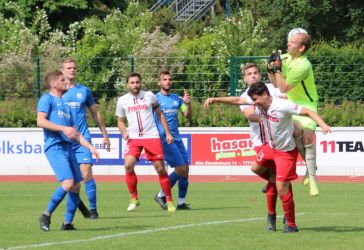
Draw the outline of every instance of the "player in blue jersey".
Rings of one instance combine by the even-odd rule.
[[[62,96],[67,90],[67,85],[61,71],[56,71],[47,74],[45,81],[49,92],[45,93],[39,100],[37,110],[37,126],[43,128],[44,136],[44,152],[58,180],[61,184],[53,194],[47,208],[39,218],[40,228],[44,231],[50,231],[51,216],[54,211],[67,194],[66,212],[61,230],[75,230],[72,222],[80,199],[79,195],[80,185],[82,178],[81,174],[72,145],[75,141],[88,149],[98,159],[100,154],[84,138],[78,131],[74,125],[72,119],[72,115],[68,106],[63,103]]]
[[[104,122],[99,112],[96,104],[93,98],[91,90],[84,85],[76,81],[77,69],[76,61],[72,58],[68,58],[63,61],[61,69],[65,77],[68,87],[68,91],[63,95],[63,99],[70,108],[73,115],[73,118],[78,130],[90,144],[91,142],[91,137],[87,123],[87,107],[90,111],[93,119],[99,128],[103,136],[103,142],[104,148],[108,151],[110,151],[110,143],[108,134],[105,127]],[[79,208],[82,213],[85,217],[90,217],[90,219],[97,219],[98,215],[96,201],[96,184],[92,172],[92,159],[90,151],[76,143],[73,146],[76,152],[77,161],[79,163],[85,187],[86,194],[89,202],[90,208],[89,214],[86,206],[81,201]]]
[[[191,208],[185,203],[185,199],[187,192],[189,183],[188,182],[189,164],[187,151],[184,145],[178,129],[179,124],[178,119],[178,112],[181,111],[184,116],[190,119],[192,114],[191,103],[191,98],[188,92],[184,90],[184,97],[179,97],[178,95],[171,93],[172,83],[172,77],[170,72],[166,70],[162,70],[159,74],[159,80],[158,84],[160,87],[160,92],[156,94],[161,111],[164,113],[170,132],[174,139],[174,143],[168,144],[165,138],[165,132],[161,124],[158,119],[155,119],[160,134],[162,139],[163,151],[165,156],[165,160],[174,170],[169,176],[170,182],[172,188],[178,180],[178,201],[177,210],[188,210]],[[165,195],[162,190],[153,198],[163,209],[167,209]]]

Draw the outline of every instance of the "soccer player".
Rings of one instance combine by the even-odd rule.
[[[288,57],[283,63],[278,53],[274,62],[275,72],[274,74],[271,73],[272,80],[278,87],[282,93],[286,93],[289,100],[313,111],[317,113],[317,105],[318,97],[312,66],[306,55],[311,45],[311,37],[307,33],[304,32],[300,33],[294,33],[289,37],[288,44]],[[306,163],[308,174],[305,175],[304,182],[305,185],[310,185],[310,195],[315,196],[319,195],[319,190],[316,181],[316,172],[317,168],[316,163],[316,146],[314,143],[314,135],[316,127],[316,123],[311,119],[307,117],[294,116],[294,118],[300,125],[300,129],[295,131],[296,135],[296,143]],[[302,136],[304,141],[298,139]]]
[[[176,209],[173,203],[169,178],[164,165],[164,158],[161,140],[153,115],[153,111],[156,112],[159,119],[165,131],[166,140],[168,144],[173,143],[173,137],[170,132],[163,113],[161,111],[156,97],[152,92],[141,90],[141,77],[139,73],[131,73],[126,78],[128,93],[120,97],[117,102],[116,111],[116,115],[118,118],[118,127],[122,135],[123,139],[127,141],[127,145],[124,152],[125,154],[124,162],[125,168],[125,176],[126,182],[131,198],[127,211],[133,211],[141,204],[138,198],[137,185],[137,177],[134,170],[135,165],[138,160],[143,149],[144,149],[147,159],[153,162],[154,167],[159,176],[159,180],[162,190],[166,194],[167,208],[168,212],[174,212]],[[125,126],[128,121],[128,128]]]
[[[67,91],[67,85],[61,71],[55,71],[47,74],[45,81],[49,92],[43,94],[38,103],[37,112],[37,126],[43,128],[44,136],[44,152],[58,180],[62,185],[55,190],[47,207],[39,219],[40,227],[43,231],[50,231],[51,216],[57,207],[68,192],[68,196],[66,206],[66,212],[61,230],[75,230],[72,222],[80,199],[79,195],[80,185],[82,178],[81,174],[72,145],[75,141],[88,149],[98,160],[99,154],[88,141],[86,141],[73,124],[72,115],[68,107],[62,99],[62,95]]]
[[[159,73],[159,80],[158,84],[160,87],[160,92],[156,94],[159,106],[165,117],[169,128],[174,140],[174,142],[170,144],[166,141],[166,133],[155,113],[155,119],[162,141],[163,151],[165,156],[165,160],[174,170],[169,176],[170,182],[172,188],[178,180],[178,199],[177,210],[190,210],[190,207],[185,203],[185,199],[187,192],[189,183],[188,180],[189,166],[188,155],[178,129],[179,124],[178,119],[178,112],[181,111],[185,118],[190,118],[192,114],[191,101],[191,97],[186,89],[182,98],[175,94],[171,93],[172,85],[172,76],[170,72],[166,70],[161,70]],[[154,198],[157,203],[164,209],[167,209],[164,191],[162,189]]]
[[[206,104],[223,103],[233,105],[239,105],[242,113],[248,120],[250,128],[250,136],[255,152],[258,153],[264,144],[267,143],[265,134],[264,125],[259,116],[254,110],[253,105],[241,105],[240,102],[240,98],[249,98],[248,93],[249,87],[254,83],[261,81],[262,77],[259,67],[254,63],[246,63],[242,68],[244,80],[248,87],[244,93],[239,97],[228,97],[214,98],[214,102]],[[277,191],[275,183],[275,166],[273,162],[268,162],[263,166],[252,168],[252,171],[267,181],[267,185],[263,188],[266,194],[266,198],[268,210],[268,214],[276,214]],[[271,95],[274,96],[282,97],[282,94],[273,85],[268,83],[267,87]],[[267,231],[276,231],[276,224],[272,216],[270,222],[268,220]]]
[[[87,119],[87,108],[89,109],[92,117],[101,131],[103,138],[103,142],[104,148],[108,151],[110,151],[110,144],[109,137],[102,118],[99,112],[96,104],[93,98],[91,90],[84,85],[76,81],[77,73],[77,68],[76,61],[71,58],[66,58],[62,64],[61,69],[65,77],[68,88],[68,91],[63,96],[63,100],[69,107],[73,115],[73,118],[78,130],[91,145],[91,135],[88,128]],[[76,152],[77,161],[80,165],[82,175],[85,186],[86,195],[88,199],[90,207],[89,214],[87,208],[82,202],[78,205],[80,210],[84,216],[94,220],[98,218],[96,199],[96,184],[93,177],[92,168],[93,164],[92,162],[91,151],[75,142],[73,146]]]
[[[291,233],[298,232],[298,228],[295,222],[295,211],[292,188],[291,181],[297,178],[296,169],[296,162],[298,153],[293,136],[293,132],[294,128],[292,120],[292,115],[308,116],[318,124],[322,129],[323,133],[328,133],[331,129],[315,112],[309,109],[285,99],[277,98],[271,96],[267,87],[263,82],[256,82],[250,86],[248,93],[255,105],[255,112],[260,115],[264,123],[268,137],[269,143],[264,145],[256,156],[256,160],[253,164],[252,168],[259,168],[269,162],[274,161],[276,168],[276,183],[278,194],[282,202],[282,207],[284,214],[284,232]],[[216,102],[215,98],[208,98],[205,103],[207,107],[211,103]],[[240,104],[249,104],[252,102],[245,98],[240,98]],[[268,214],[268,221],[277,215]]]

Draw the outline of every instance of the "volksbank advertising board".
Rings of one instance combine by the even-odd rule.
[[[249,137],[249,128],[181,128],[181,134],[185,145],[188,151],[191,167],[190,174],[221,175],[252,175],[250,167],[256,155]],[[318,128],[316,134],[318,175],[334,175],[353,176],[364,175],[364,163],[362,159],[364,151],[364,128],[334,128],[332,133],[323,135]],[[0,128],[0,175],[12,175],[53,174],[43,152],[43,133],[41,129],[35,128],[20,129]],[[108,153],[102,143],[102,137],[98,129],[92,127],[92,141],[95,148],[99,150],[101,158],[95,165],[94,170],[95,174],[124,174],[123,168],[124,160],[123,151],[126,142],[122,139],[118,128],[108,128],[111,145],[111,149]],[[136,169],[141,174],[155,174],[150,162],[146,159],[143,153]],[[297,162],[297,170],[300,175],[304,174],[305,168],[304,163],[300,157]]]

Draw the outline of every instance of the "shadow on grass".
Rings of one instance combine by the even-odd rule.
[[[130,231],[141,231],[155,228],[153,226],[139,225],[127,226],[129,225],[118,225],[120,226],[106,227],[88,228],[84,228],[77,230],[80,231],[107,231],[118,230],[122,230],[125,232],[115,232],[115,234],[119,234],[117,233],[124,234],[124,233],[126,234]]]
[[[325,232],[333,232],[342,233],[359,232],[364,232],[364,227],[349,227],[345,226],[341,227],[335,226],[330,226],[326,227],[322,226],[323,227],[311,227],[299,228],[301,232],[302,231],[306,231]]]

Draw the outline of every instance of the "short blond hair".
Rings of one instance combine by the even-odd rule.
[[[61,70],[63,68],[64,64],[69,63],[75,63],[77,66],[76,60],[73,58],[70,57],[66,58],[62,61],[61,66]]]
[[[260,74],[260,70],[257,64],[255,63],[247,63],[243,65],[242,64],[241,68],[244,74],[246,73],[244,72],[248,69],[252,68],[256,68]]]

